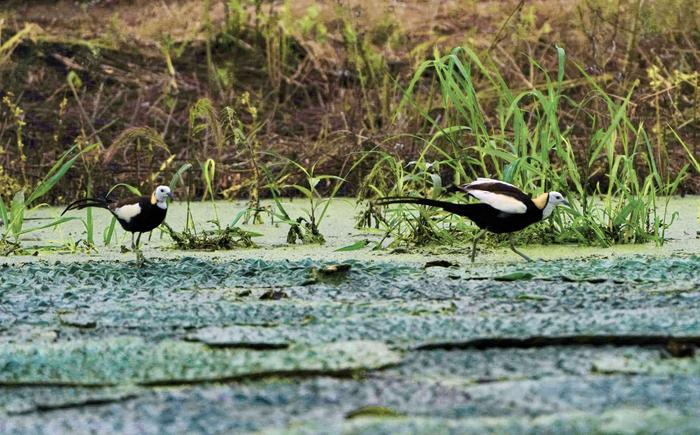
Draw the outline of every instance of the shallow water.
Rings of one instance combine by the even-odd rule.
[[[360,250],[348,252],[334,252],[340,248],[362,240],[379,241],[384,234],[371,230],[359,230],[355,228],[355,218],[360,210],[353,199],[340,198],[333,201],[320,229],[326,240],[326,245],[287,245],[286,240],[288,224],[272,224],[266,214],[264,224],[241,226],[246,229],[263,235],[253,239],[260,249],[247,249],[214,252],[200,251],[195,255],[206,258],[224,257],[230,258],[293,259],[326,259],[341,260],[348,259],[379,260],[415,263],[442,258],[459,263],[466,264],[470,262],[469,240],[459,241],[450,247],[408,250],[413,252],[396,252],[389,250],[372,251],[370,247]],[[619,245],[607,248],[563,245],[530,245],[520,248],[532,258],[545,260],[563,258],[586,257],[601,257],[638,254],[665,256],[680,253],[700,252],[700,197],[690,197],[683,198],[673,198],[668,209],[669,216],[677,211],[678,217],[667,233],[667,242],[660,247],[653,244]],[[102,246],[102,229],[107,227],[111,218],[105,210],[95,210],[93,215],[95,220],[95,238],[99,252],[87,254],[55,253],[40,252],[40,257],[52,260],[84,261],[88,259],[99,259],[130,260],[134,254],[121,254],[120,245],[130,246],[130,235],[117,227],[117,242],[109,246]],[[214,225],[208,222],[218,215],[223,225],[228,224],[247,203],[240,202],[217,201],[215,211],[210,202],[191,204],[192,215],[199,229],[213,229]],[[66,241],[85,238],[85,230],[82,221],[71,221],[55,230],[46,230],[28,235],[24,245],[62,244]],[[169,258],[193,255],[193,251],[186,252],[171,250],[172,244],[168,236],[156,230],[149,241],[145,235],[142,240],[146,257],[164,257]],[[480,252],[477,258],[478,263],[507,262],[518,261],[519,257],[507,249],[492,249]],[[184,226],[187,210],[185,203],[176,202],[170,206],[166,222],[179,232]],[[299,199],[283,203],[292,217],[304,216],[307,203]],[[63,209],[55,207],[41,209],[34,217],[58,216]],[[33,261],[34,256],[14,256],[0,260],[7,262]],[[72,212],[73,216],[84,218],[85,212]],[[271,205],[270,201],[264,201],[263,206]]]
[[[700,357],[693,354],[700,341],[700,258],[697,237],[697,197],[672,203],[683,213],[662,249],[650,245],[612,248],[526,247],[522,249],[541,260],[526,264],[505,249],[487,252],[472,266],[466,253],[452,250],[396,254],[385,251],[334,252],[359,239],[380,237],[353,229],[354,208],[348,202],[337,201],[322,229],[329,242],[324,246],[285,246],[286,226],[256,225],[246,228],[266,234],[256,240],[260,248],[212,253],[178,252],[168,248],[170,242],[155,235],[144,251],[149,261],[144,268],[135,267],[133,253],[121,254],[117,245],[100,249],[99,254],[45,254],[0,259],[0,433],[132,432],[147,433],[224,433],[233,432],[296,433],[504,433],[654,431],[690,432],[700,425]],[[56,232],[43,232],[42,240],[81,235],[81,223],[74,222]],[[184,207],[175,203],[167,220],[177,229],[184,218]],[[220,217],[234,215],[240,204],[218,203]],[[205,203],[194,209],[196,222],[204,222],[211,210]],[[423,268],[426,260],[451,259],[453,266]],[[107,220],[106,214],[96,210],[99,229]],[[350,269],[331,267],[340,262]]]

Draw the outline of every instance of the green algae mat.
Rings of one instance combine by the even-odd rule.
[[[691,432],[700,425],[700,356],[694,350],[700,343],[700,256],[679,254],[666,258],[637,256],[483,265],[476,270],[467,265],[436,264],[425,267],[377,262],[266,261],[251,259],[205,259],[191,257],[153,261],[140,269],[123,262],[41,262],[0,266],[0,433],[130,432],[149,433],[394,433]]]

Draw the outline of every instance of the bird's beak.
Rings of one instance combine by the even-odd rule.
[[[566,207],[571,207],[569,202],[568,201],[564,199],[562,203],[562,204],[568,206]]]
[[[168,192],[167,196],[172,200],[174,200],[174,196],[172,192]]]

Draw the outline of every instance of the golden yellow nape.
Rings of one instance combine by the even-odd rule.
[[[539,195],[532,200],[535,205],[538,209],[543,210],[547,204],[548,200],[549,193],[544,193],[540,195]]]

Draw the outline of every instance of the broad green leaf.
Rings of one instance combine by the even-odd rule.
[[[298,185],[294,184],[292,185],[288,185],[284,187],[290,187],[297,190],[301,193],[307,198],[313,198],[314,196],[312,192],[308,188]]]
[[[311,177],[307,180],[311,190],[314,190],[318,184],[321,180],[319,177]]]

